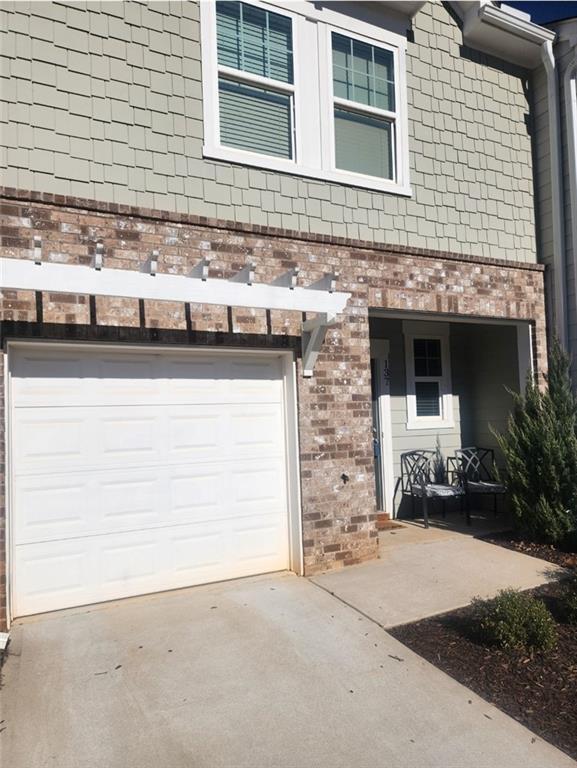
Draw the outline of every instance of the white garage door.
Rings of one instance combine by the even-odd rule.
[[[17,616],[287,568],[289,564],[283,378],[281,357],[222,354],[125,352],[114,350],[83,350],[53,347],[15,348],[10,353],[11,394],[13,615]]]

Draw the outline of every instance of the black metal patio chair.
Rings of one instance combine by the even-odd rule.
[[[447,460],[448,469],[454,480],[462,485],[465,495],[465,503],[469,522],[470,518],[471,498],[476,495],[493,496],[493,512],[496,517],[498,510],[497,501],[499,496],[504,496],[507,492],[506,486],[498,479],[494,457],[494,453],[492,449],[473,446],[455,450],[454,455]]]
[[[430,450],[417,450],[401,453],[401,490],[403,495],[411,497],[413,517],[416,517],[415,502],[416,497],[421,499],[424,524],[425,528],[429,528],[429,499],[438,498],[442,500],[443,518],[447,512],[445,506],[447,498],[462,498],[464,494],[463,486],[456,482],[449,482],[445,472],[445,478],[435,478],[435,460],[438,455],[436,451]]]

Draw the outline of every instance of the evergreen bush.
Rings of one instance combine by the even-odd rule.
[[[513,393],[514,407],[505,433],[496,435],[505,460],[507,479],[516,526],[524,536],[536,541],[559,543],[577,529],[577,402],[571,387],[569,359],[556,339],[552,347],[546,391],[540,391],[534,381],[528,379],[525,394]]]
[[[561,613],[563,621],[571,625],[577,625],[577,575],[564,584],[560,602]]]

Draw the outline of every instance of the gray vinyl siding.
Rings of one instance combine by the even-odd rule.
[[[472,445],[496,449],[497,462],[499,457],[493,430],[504,431],[512,405],[512,398],[508,390],[519,391],[519,383],[516,328],[512,326],[450,323],[450,348],[454,418],[455,426],[450,429],[407,430],[407,413],[405,351],[401,320],[371,318],[371,338],[388,338],[390,343],[391,387],[391,411],[394,477],[397,485],[401,472],[401,452],[435,448],[438,436],[444,456],[449,457],[459,448]],[[395,496],[395,507],[400,504],[400,489]]]
[[[407,198],[203,159],[203,129],[199,8],[198,2],[95,2],[1,2],[0,9],[2,36],[2,179],[5,186],[156,208],[303,231],[521,261],[535,261],[531,144],[525,117],[529,111],[523,71],[462,47],[462,34],[452,14],[440,3],[428,3],[413,20],[413,42],[408,43],[407,70],[412,198]],[[355,13],[354,7],[343,3],[338,10]]]

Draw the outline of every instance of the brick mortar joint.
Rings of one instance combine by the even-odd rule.
[[[54,194],[50,193],[16,189],[0,186],[0,201],[12,202],[16,201],[85,211],[91,213],[110,215],[119,215],[129,218],[184,224],[260,236],[351,248],[361,251],[376,251],[400,256],[429,258],[517,270],[545,272],[545,265],[526,262],[512,262],[505,259],[492,258],[407,246],[395,245],[322,234],[309,233],[293,230],[211,218],[202,216],[160,210]]]

